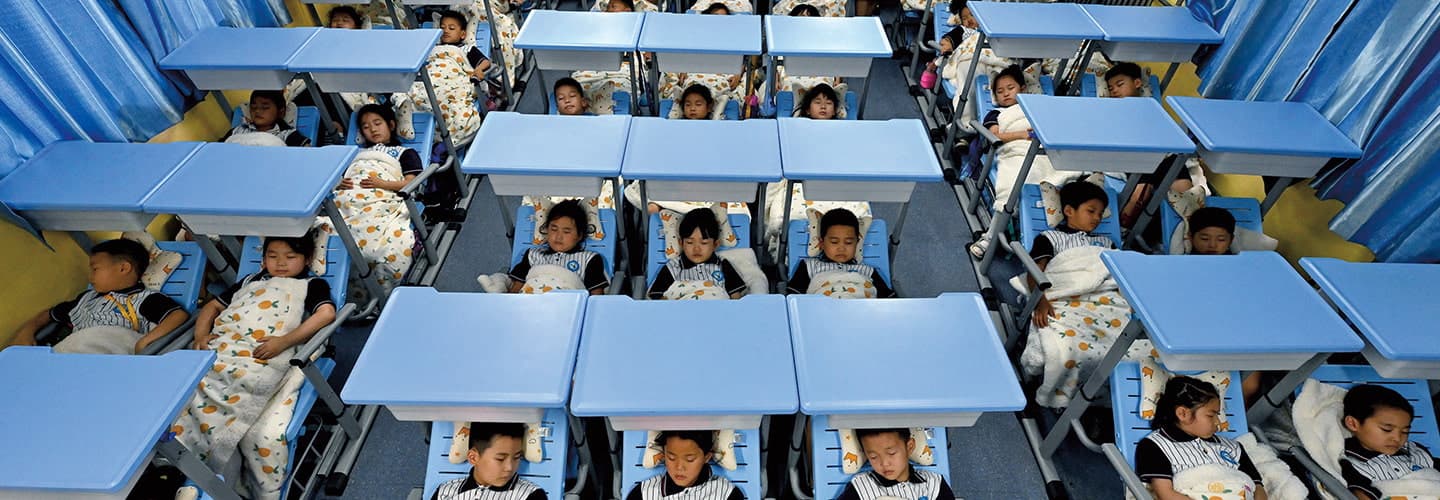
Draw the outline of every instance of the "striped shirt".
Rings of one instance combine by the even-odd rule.
[[[1063,223],[1053,229],[1045,231],[1037,235],[1031,247],[1030,254],[1033,260],[1038,261],[1051,258],[1070,249],[1091,246],[1097,246],[1111,249],[1115,248],[1114,241],[1107,235],[1095,235],[1074,229]]]
[[[463,478],[459,478],[442,483],[431,497],[432,500],[547,500],[546,492],[527,480],[520,478],[518,474],[514,475],[507,484],[501,487],[481,486],[474,478],[474,468]]]
[[[668,473],[662,473],[639,483],[626,495],[626,500],[744,500],[744,494],[726,478],[713,474],[711,466],[707,465],[701,468],[700,476],[688,487],[679,486],[670,477]]]
[[[909,471],[909,478],[905,481],[896,481],[887,479],[874,470],[855,475],[836,500],[871,500],[882,497],[894,497],[910,500],[955,500],[953,492],[942,476],[935,472],[927,470],[917,470],[911,465]]]
[[[609,283],[608,275],[605,270],[603,259],[596,252],[580,249],[569,252],[555,252],[546,245],[528,249],[519,263],[514,266],[508,275],[512,280],[522,283],[526,281],[529,272],[534,266],[545,265],[558,265],[580,276],[587,290],[604,289]]]
[[[675,282],[698,281],[713,281],[715,285],[724,289],[729,294],[741,293],[747,285],[730,263],[713,254],[710,260],[697,264],[690,262],[688,258],[680,257],[670,259],[658,273],[648,292],[650,299],[663,299],[664,294]]]
[[[146,289],[140,283],[129,287],[101,294],[89,289],[72,300],[58,304],[50,310],[50,319],[75,331],[97,326],[114,326],[128,328],[142,334],[147,333],[172,312],[181,309],[180,305],[160,292]]]
[[[807,292],[814,277],[825,272],[836,271],[844,271],[857,273],[867,277],[875,285],[877,298],[890,298],[896,295],[894,291],[888,287],[883,278],[874,267],[860,263],[854,260],[844,263],[835,262],[822,254],[821,256],[801,259],[793,272],[793,277],[787,285],[788,294],[803,294]]]
[[[1342,476],[1349,489],[1363,491],[1372,498],[1382,498],[1382,492],[1374,486],[1376,482],[1399,479],[1413,472],[1428,468],[1435,468],[1435,459],[1423,445],[1409,441],[1393,456],[1365,449],[1355,437],[1345,439],[1345,452],[1341,461]]]
[[[1216,464],[1229,466],[1246,474],[1259,486],[1262,482],[1261,477],[1240,443],[1232,439],[1217,435],[1207,439],[1195,437],[1174,426],[1167,426],[1149,434],[1137,444],[1135,459],[1136,472],[1142,480],[1170,479],[1185,470],[1203,465]]]

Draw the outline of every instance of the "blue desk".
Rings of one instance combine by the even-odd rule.
[[[1193,17],[1186,7],[1156,7],[1084,5],[1080,6],[1104,34],[1100,48],[1111,60],[1121,61],[1172,62],[1185,62],[1190,60],[1200,45],[1220,43],[1223,39],[1214,29]]]
[[[290,64],[291,71],[309,73],[316,83],[327,92],[408,92],[440,38],[440,29],[385,30],[321,29],[311,42],[297,52]]]
[[[515,42],[516,48],[534,51],[534,57],[540,70],[595,70],[614,71],[620,69],[621,55],[635,51],[640,37],[644,16],[639,13],[572,12],[536,9],[530,13]]]
[[[779,182],[782,178],[781,156],[775,120],[716,121],[710,120],[671,120],[655,117],[638,117],[631,120],[621,175],[628,180],[647,180],[645,194],[653,199],[699,201],[754,201],[759,182]]]
[[[873,59],[892,57],[893,50],[878,17],[813,17],[763,16],[768,55],[783,57],[787,76],[821,76],[866,77]]]
[[[799,118],[779,118],[778,122],[784,178],[794,181],[804,181],[807,198],[819,200],[852,201],[908,202],[915,182],[938,182],[944,179],[927,132],[921,121],[913,119],[894,119],[882,121],[814,120]]]
[[[179,214],[195,233],[220,235],[299,236],[305,233],[313,223],[322,202],[331,196],[342,175],[359,150],[353,146],[329,146],[313,148],[260,147],[213,143],[204,145],[152,194],[143,207],[148,214]]]
[[[1022,58],[1047,58],[1066,59],[1074,57],[1082,41],[1102,39],[1104,33],[1079,5],[1066,3],[1028,3],[976,2],[968,5],[993,52],[999,57]]]
[[[1301,258],[1300,265],[1320,286],[1321,290],[1368,341],[1363,353],[1378,373],[1388,378],[1440,379],[1440,342],[1436,342],[1433,329],[1429,326],[1434,294],[1440,289],[1440,265],[1429,264],[1375,263],[1351,263],[1331,258]]]
[[[762,295],[733,300],[679,301],[636,301],[624,296],[595,296],[588,301],[571,404],[575,416],[608,417],[615,430],[757,429],[763,415],[794,413],[798,408],[792,355],[784,296]]]
[[[947,293],[928,299],[837,300],[822,296],[794,295],[788,297],[791,336],[802,412],[811,416],[829,415],[829,426],[841,428],[971,426],[983,412],[1020,411],[1026,401],[983,300],[975,293]],[[899,383],[881,378],[854,375],[877,360],[902,361],[912,383]],[[957,382],[953,384],[924,383],[941,380]]]
[[[521,294],[439,293],[432,288],[402,287],[393,291],[340,396],[347,404],[386,405],[398,420],[538,422],[546,408],[563,408],[567,402],[587,295],[580,292],[557,292],[537,295]]]
[[[1092,172],[1101,171],[1150,174],[1170,154],[1194,152],[1195,147],[1183,130],[1174,122],[1159,103],[1152,99],[1119,99],[1084,97],[1058,97],[1042,95],[1020,94],[1018,100],[1037,137],[1045,149],[1045,153],[1056,170]],[[1126,125],[1122,127],[1096,127],[1096,117],[1125,117]]]
[[[9,498],[71,498],[88,494],[98,498],[125,498],[152,457],[152,452],[215,359],[214,352],[185,350],[157,356],[55,354],[47,347],[11,347],[0,352],[0,377],[10,382],[0,388],[0,417],[6,424],[0,432],[6,453],[0,454],[0,495]]]
[[[60,141],[47,146],[0,181],[0,201],[24,215],[41,229],[73,231],[100,230],[144,231],[154,214],[144,214],[142,206],[155,190],[200,147],[200,143],[141,144],[119,143],[93,143],[81,141]]]
[[[760,16],[733,15],[725,16],[649,12],[644,14],[643,28],[638,43],[638,50],[656,53],[655,64],[660,72],[735,74],[741,72],[744,56],[762,54]]]
[[[471,151],[476,153],[466,155],[461,164],[462,173],[488,175],[496,194],[517,196],[542,194],[558,196],[595,196],[599,194],[602,180],[616,177],[620,174],[631,117],[627,116],[581,116],[535,115],[506,112],[493,112],[488,114],[472,143]],[[537,15],[552,11],[536,11]]]
[[[1359,158],[1362,152],[1358,147],[1308,104],[1295,102],[1263,102],[1222,100],[1172,96],[1165,98],[1181,121],[1197,139],[1199,153],[1214,172],[1303,178],[1312,176],[1332,158]]]
[[[207,90],[243,89],[266,90],[282,90],[295,75],[289,66],[293,56],[319,32],[320,28],[245,28],[213,27],[198,33],[159,62],[160,69],[184,71],[198,88]]]

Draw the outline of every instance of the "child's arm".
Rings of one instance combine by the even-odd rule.
[[[50,309],[46,309],[41,311],[20,326],[12,340],[11,345],[30,346],[36,345],[35,335],[37,331],[50,323],[51,318]]]
[[[192,344],[193,349],[201,350],[208,349],[208,344],[216,337],[210,333],[215,320],[224,309],[225,305],[224,306],[218,298],[209,301],[197,312],[196,321],[194,332],[194,340]]]
[[[1268,500],[1268,496],[1263,486],[1264,485],[1257,484],[1254,494],[1256,500]]]
[[[159,339],[162,338],[181,326],[189,317],[188,313],[182,309],[176,309],[165,316],[164,319],[136,342],[135,349],[137,353],[141,351],[150,344]]]
[[[598,254],[589,259],[582,277],[584,283],[590,295],[602,295],[611,283],[605,269],[603,260]]]
[[[722,274],[724,278],[728,294],[731,299],[738,299],[744,296],[748,286],[744,279],[733,266],[726,260],[722,259],[721,264]]]
[[[878,271],[872,269],[871,281],[872,281],[876,289],[876,298],[892,298],[897,296],[896,292],[890,288]]]
[[[848,483],[842,492],[835,500],[860,500],[858,492],[852,483]]]
[[[527,278],[530,267],[528,256],[530,251],[535,251],[535,248],[527,251],[522,256],[519,263],[514,266],[508,274],[511,281],[509,293],[520,293]]]
[[[675,281],[667,265],[659,270],[654,281],[647,291],[647,296],[652,300],[662,300],[664,293]]]
[[[323,327],[334,321],[336,316],[334,304],[325,303],[293,330],[285,334],[276,336],[269,336],[256,340],[262,344],[253,351],[253,358],[260,360],[267,360],[289,348],[306,342]]]
[[[1044,296],[1042,291],[1042,297],[1038,302],[1035,310],[1032,316],[1032,321],[1036,327],[1042,328],[1048,325],[1049,318],[1055,318],[1054,307],[1050,300]],[[1044,271],[1050,259],[1047,257],[1036,261],[1037,267],[1042,271]],[[1028,287],[1032,290],[1036,289],[1038,285],[1033,276],[1027,275]]]
[[[1008,142],[1018,140],[1028,139],[1032,130],[1031,128],[1026,128],[1025,130],[1008,132],[1001,132],[998,125],[991,125],[989,128],[994,135],[1003,142]]]
[[[787,291],[791,294],[803,294],[807,292],[810,283],[810,279],[805,258],[798,261],[795,268],[792,272],[792,277],[787,284]]]
[[[1251,459],[1249,453],[1244,449],[1242,444],[1242,450],[1238,466],[1240,471],[1250,477],[1254,483],[1256,488],[1254,493],[1257,500],[1265,500],[1267,497],[1262,485],[1263,478],[1260,474],[1257,468]]]

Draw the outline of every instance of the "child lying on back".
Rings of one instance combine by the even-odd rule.
[[[866,289],[864,297],[887,298],[896,296],[895,291],[888,287],[884,279],[874,267],[860,263],[856,257],[860,241],[859,220],[851,211],[843,209],[834,209],[825,213],[820,220],[820,256],[803,258],[798,263],[787,286],[788,292],[794,294],[819,293],[831,295],[830,291],[817,289],[827,280],[816,280],[823,274],[839,272],[858,274],[873,288],[873,295]]]

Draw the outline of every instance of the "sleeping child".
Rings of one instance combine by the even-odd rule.
[[[590,110],[590,103],[580,83],[575,78],[565,77],[556,81],[553,87],[553,92],[558,114],[571,116],[582,115],[595,115]]]
[[[1147,87],[1144,70],[1137,64],[1130,62],[1119,62],[1104,73],[1104,80],[1107,98],[1147,97]],[[1132,226],[1141,211],[1152,196],[1157,185],[1162,181],[1164,172],[1158,171],[1142,176],[1141,183],[1133,191],[1131,197],[1126,203],[1120,214],[1120,221],[1123,227]],[[1171,190],[1178,193],[1183,193],[1197,184],[1205,184],[1205,178],[1197,160],[1188,157],[1185,167],[1180,169],[1175,180],[1171,183]],[[1149,89],[1151,93],[1159,89]]]
[[[825,83],[819,83],[811,88],[806,92],[794,111],[795,116],[820,120],[828,120],[837,118],[841,101],[836,89]]]
[[[1224,255],[1233,254],[1231,246],[1235,237],[1236,221],[1233,215],[1228,210],[1217,207],[1202,207],[1191,214],[1188,220],[1188,228],[1190,244],[1190,254],[1199,255]]]
[[[679,224],[678,234],[681,245],[681,255],[671,258],[658,273],[647,294],[652,299],[678,299],[739,298],[745,293],[746,283],[733,266],[715,253],[719,245],[720,229],[716,215],[710,208],[697,208],[685,214]]]
[[[266,411],[273,398],[293,397],[304,377],[286,377],[290,359],[298,354],[298,348],[337,316],[329,285],[309,272],[308,264],[316,250],[313,235],[298,237],[265,237],[261,272],[247,276],[205,304],[197,314],[192,348],[215,351],[218,359],[199,383],[197,391],[171,427],[174,436],[215,470],[221,470],[238,449],[244,461],[241,487],[249,491],[247,497],[273,499],[280,497],[289,461],[284,432],[292,413]]]
[[[957,94],[965,88],[964,80],[968,75],[970,65],[977,52],[976,45],[978,41],[978,25],[964,0],[950,2],[950,11],[956,27],[943,36],[940,43],[944,44],[946,39],[950,40],[951,48],[944,50],[950,54],[940,66],[940,76],[950,82],[956,89]],[[980,49],[975,75],[994,75],[1014,63],[1011,59],[996,56],[990,48]],[[960,126],[967,133],[973,133],[970,123],[975,120],[976,110],[975,99],[968,95],[966,104],[961,112]],[[960,100],[958,95],[952,95],[952,108],[959,105]]]
[[[1018,104],[1017,96],[1025,91],[1026,81],[1023,70],[1016,64],[1004,69],[991,80],[995,109],[989,112],[982,123],[1002,144],[996,153],[996,173],[994,187],[994,208],[999,211],[1008,200],[1031,144],[1032,129],[1022,109]],[[1024,183],[1037,184],[1045,180],[1054,185],[1062,185],[1075,178],[1077,174],[1056,171],[1045,155],[1036,155]]]
[[[744,500],[744,494],[727,479],[713,473],[710,463],[714,456],[715,435],[713,431],[664,431],[659,433],[652,446],[661,450],[665,472],[641,482],[626,495],[626,500],[661,500],[667,498],[690,500]]]
[[[1221,397],[1215,386],[1207,382],[1186,376],[1174,376],[1166,383],[1164,392],[1156,403],[1156,412],[1151,424],[1153,431],[1138,443],[1135,452],[1135,469],[1138,476],[1151,488],[1157,500],[1222,498],[1217,493],[1227,493],[1223,498],[1252,498],[1263,500],[1267,498],[1260,474],[1243,446],[1233,439],[1217,435],[1220,425]]]
[[[557,289],[587,290],[591,295],[603,294],[610,281],[602,258],[598,253],[583,248],[589,225],[588,216],[578,200],[564,200],[551,207],[544,221],[546,244],[528,249],[509,273],[510,293],[534,293]]]
[[[525,425],[518,423],[476,423],[467,427],[469,438],[466,460],[472,466],[469,474],[464,477],[451,480],[441,484],[430,499],[437,500],[504,499],[511,500],[547,500],[546,492],[530,481],[519,477],[518,471],[524,452]]]
[[[854,475],[836,500],[873,500],[884,498],[907,500],[955,500],[955,495],[942,475],[932,471],[916,469],[910,461],[910,457],[917,444],[909,428],[891,428],[887,429],[855,429],[855,433],[872,471]]]
[[[820,294],[840,298],[890,298],[896,295],[876,269],[861,263],[857,257],[861,235],[859,219],[849,210],[838,208],[827,211],[818,223],[820,256],[801,258],[787,286],[789,294]]]
[[[1348,489],[1360,500],[1374,500],[1384,498],[1404,498],[1403,494],[1436,496],[1440,494],[1440,472],[1436,472],[1436,458],[1423,446],[1408,439],[1414,417],[1414,408],[1407,399],[1393,390],[1377,385],[1363,384],[1351,388],[1345,395],[1343,401],[1343,426],[1354,435],[1344,441],[1344,453],[1340,461],[1342,477]],[[1405,481],[1411,483],[1402,486],[1398,481]]]
[[[516,82],[517,71],[523,62],[524,55],[522,51],[514,47],[514,41],[518,38],[519,26],[515,17],[515,13],[522,2],[518,0],[488,0],[490,8],[494,15],[492,26],[503,57],[504,67],[510,82]],[[485,4],[486,0],[474,0],[465,12],[468,16],[471,23],[488,23],[492,21],[486,14]],[[483,44],[491,44],[489,39],[473,42]]]
[[[282,91],[276,90],[258,90],[252,92],[250,97],[248,118],[221,137],[219,142],[236,142],[231,139],[249,134],[268,134],[277,139],[276,145],[299,147],[308,146],[311,141],[284,120],[287,106],[287,102]]]
[[[347,169],[335,193],[334,200],[371,270],[371,277],[385,290],[398,284],[411,264],[416,241],[410,217],[410,207],[398,192],[423,171],[424,166],[417,152],[401,144],[396,133],[396,115],[388,105],[371,104],[361,108],[357,114],[362,149]],[[327,232],[334,233],[329,217],[322,217],[319,224]],[[356,291],[365,289],[355,286]]]
[[[693,120],[706,120],[711,119],[715,110],[716,102],[709,88],[703,85],[693,84],[685,89],[679,102],[682,107],[681,118]]]
[[[467,41],[469,20],[459,12],[445,10],[440,13],[441,38],[428,57],[426,67],[436,98],[443,104],[438,107],[438,112],[442,113],[450,137],[457,145],[468,144],[480,127],[480,117],[475,105],[477,97],[475,82],[471,78],[484,78],[491,64],[472,43]],[[398,108],[411,105],[416,111],[435,112],[437,107],[431,104],[424,82],[418,81],[412,85],[408,94],[396,94],[394,105]]]

